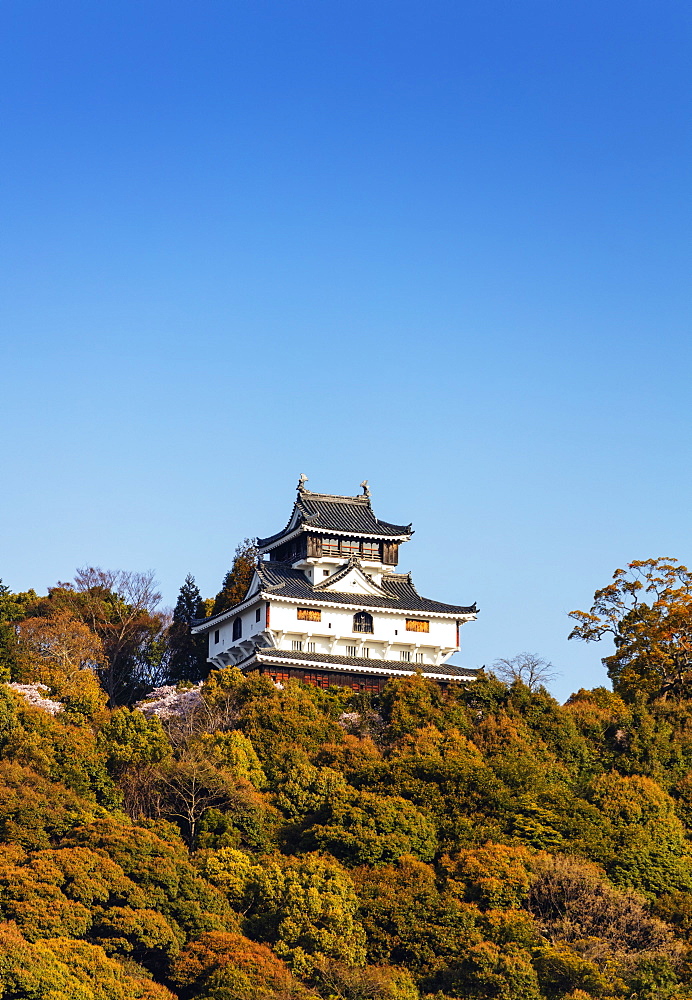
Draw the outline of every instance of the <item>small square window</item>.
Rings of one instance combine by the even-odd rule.
[[[424,662],[423,655],[422,653],[416,653],[415,656],[415,662],[418,663],[422,663]]]
[[[346,645],[346,654],[353,657],[357,656],[357,647],[354,645]]]
[[[215,630],[214,635],[214,642],[217,643],[220,641],[220,630]]]
[[[369,647],[365,647],[362,651],[362,656],[365,658],[370,658],[371,652],[371,651]]]
[[[317,622],[321,621],[321,610],[319,609],[297,608],[297,619],[302,620],[313,621]]]
[[[401,650],[400,653],[400,659],[405,662],[411,662],[411,652],[408,650]]]
[[[429,633],[429,622],[426,620],[406,619],[406,631],[422,632]]]
[[[255,621],[258,622],[261,620],[261,609],[257,607],[255,614]]]
[[[328,577],[330,575],[330,571],[328,569],[324,569],[323,571],[323,575],[324,577]]]
[[[314,653],[316,650],[316,645],[314,641],[309,641],[307,644],[307,652]]]
[[[303,649],[303,642],[300,640],[293,640],[292,643],[292,647],[293,651],[302,651]]]

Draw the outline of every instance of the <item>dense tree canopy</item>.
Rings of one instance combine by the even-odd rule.
[[[541,657],[509,657],[503,678],[490,674],[445,690],[418,675],[391,680],[381,697],[272,681],[231,668],[210,672],[200,689],[189,685],[207,672],[186,630],[206,606],[191,577],[186,578],[172,622],[160,611],[152,576],[87,570],[43,596],[0,589],[0,672],[0,738],[0,1000],[631,1000],[692,1000],[692,712],[687,669],[689,573],[672,560],[649,560],[619,572],[588,613],[576,613],[575,636],[590,640],[612,632],[617,649],[606,661],[615,689],[578,690],[563,707],[544,688]],[[179,683],[167,690],[174,710],[162,716],[134,704],[145,685]],[[242,589],[249,560],[228,583]]]

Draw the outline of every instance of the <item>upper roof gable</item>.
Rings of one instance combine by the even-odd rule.
[[[291,516],[285,528],[273,535],[255,540],[260,551],[271,547],[289,534],[298,529],[356,535],[372,538],[408,540],[413,532],[411,525],[399,525],[377,519],[372,509],[370,495],[366,483],[362,494],[355,496],[344,496],[313,493],[305,488],[302,478],[298,488],[298,493]]]
[[[315,585],[313,589],[316,595],[322,594],[326,592],[333,592],[343,594],[354,594],[388,598],[388,594],[365,573],[360,562],[356,557],[352,557],[349,561],[328,578],[320,583]]]

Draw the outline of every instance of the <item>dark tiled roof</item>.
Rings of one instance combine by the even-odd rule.
[[[307,491],[298,494],[294,510],[297,510],[300,524],[305,528],[313,527],[331,531],[346,532],[351,534],[382,538],[408,536],[412,534],[411,525],[398,525],[379,520],[373,513],[368,496],[348,497],[315,494]],[[271,536],[256,539],[258,547],[262,548],[278,540],[288,533],[288,525],[283,530]]]
[[[420,596],[415,589],[408,574],[384,574],[381,581],[381,589],[391,596],[387,597],[367,596],[314,589],[301,570],[293,569],[290,564],[277,562],[260,562],[256,568],[262,582],[262,589],[277,597],[285,596],[307,602],[316,601],[340,605],[354,605],[373,608],[377,607],[395,610],[433,613],[438,612],[449,614],[473,614],[477,612],[476,606],[455,606],[434,601]]]
[[[376,670],[384,674],[410,673],[419,669],[425,675],[445,675],[463,678],[474,678],[478,671],[450,664],[434,665],[412,664],[375,658],[352,657],[328,654],[291,651],[264,647],[253,652],[245,661],[241,661],[238,666],[242,668],[248,666],[250,660],[256,660],[262,664],[270,660],[302,661],[337,668],[364,669],[368,672]]]

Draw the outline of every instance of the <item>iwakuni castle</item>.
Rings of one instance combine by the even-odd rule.
[[[217,667],[236,665],[244,672],[258,671],[278,683],[294,678],[319,687],[337,685],[358,691],[380,693],[390,677],[420,673],[446,687],[450,682],[472,680],[477,671],[446,663],[459,648],[460,625],[477,618],[477,607],[445,604],[419,596],[408,573],[396,573],[399,546],[412,538],[412,527],[379,520],[373,512],[367,480],[358,496],[342,496],[313,493],[306,488],[307,477],[301,475],[293,510],[285,528],[272,536],[255,539],[259,558],[245,598],[229,610],[200,622],[191,631],[209,636],[209,662]]]

